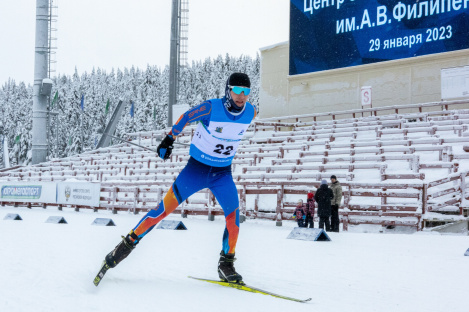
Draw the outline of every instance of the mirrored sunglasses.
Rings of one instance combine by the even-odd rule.
[[[234,93],[239,95],[239,93],[240,95],[243,91],[245,96],[246,94],[246,96],[250,94],[250,88],[235,86],[229,86],[229,87]]]

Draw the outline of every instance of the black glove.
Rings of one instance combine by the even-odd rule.
[[[167,135],[162,141],[157,148],[157,152],[159,157],[165,160],[169,158],[172,152],[174,140],[172,139],[170,135]]]

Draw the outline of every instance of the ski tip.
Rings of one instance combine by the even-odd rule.
[[[227,287],[231,287],[240,290],[247,291],[255,293],[260,293],[265,295],[269,295],[277,298],[289,300],[301,303],[305,303],[311,301],[312,299],[313,298],[309,298],[304,300],[286,296],[281,295],[273,293],[260,289],[250,286],[246,285],[243,281],[239,282],[235,282],[219,281],[212,279],[207,279],[198,277],[188,276],[188,278],[190,278],[198,280],[216,284]]]

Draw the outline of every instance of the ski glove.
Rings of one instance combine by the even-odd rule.
[[[162,141],[157,148],[157,150],[158,156],[164,160],[170,159],[169,158],[172,152],[174,140],[172,139],[170,135],[167,135]]]

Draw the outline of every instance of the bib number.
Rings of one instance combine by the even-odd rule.
[[[229,156],[233,150],[233,146],[226,146],[226,149],[224,145],[220,144],[219,144],[215,146],[216,148],[213,152],[220,154],[227,155]]]

